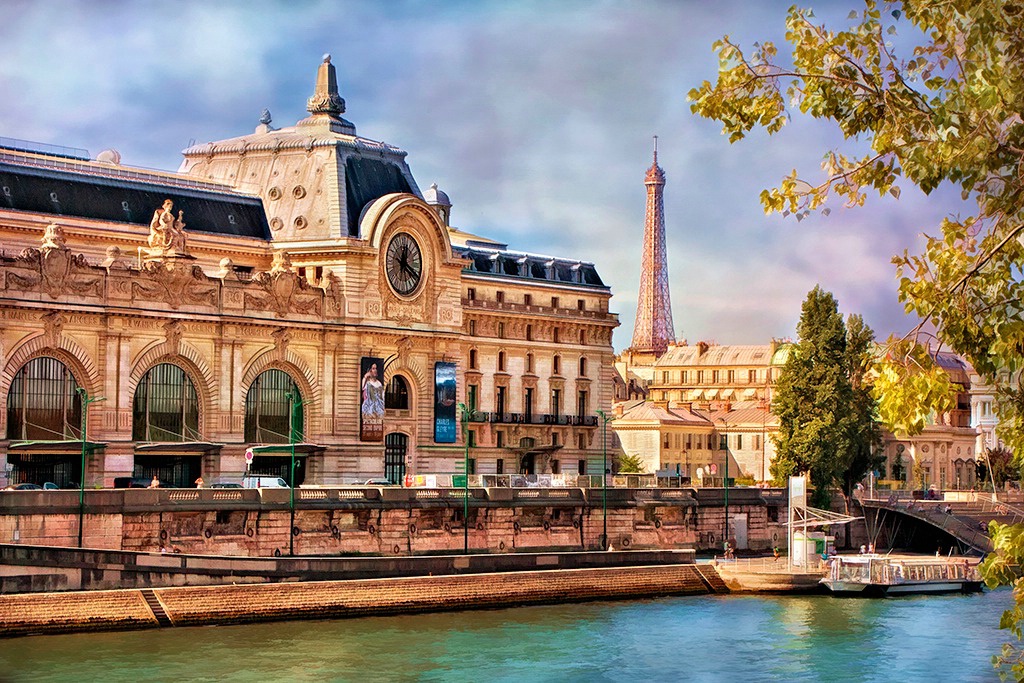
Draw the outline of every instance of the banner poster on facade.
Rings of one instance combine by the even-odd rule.
[[[435,395],[434,418],[434,441],[438,443],[454,443],[456,439],[456,364],[448,362],[436,362],[435,367]]]
[[[383,377],[383,360],[375,357],[361,357],[361,398],[360,421],[360,441],[383,442],[384,431],[385,393],[382,381]]]

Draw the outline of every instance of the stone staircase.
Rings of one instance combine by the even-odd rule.
[[[705,585],[710,593],[719,594],[729,593],[730,591],[728,587],[716,569],[708,565],[695,565],[694,569],[697,574]]]
[[[152,612],[155,618],[161,627],[169,627],[174,625],[172,621],[161,603],[154,590],[150,589],[141,589],[140,591],[147,605]]]

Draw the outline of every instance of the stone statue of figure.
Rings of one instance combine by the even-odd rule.
[[[155,211],[150,227],[150,234],[148,240],[149,247],[155,252],[165,252],[183,254],[187,253],[184,228],[183,213],[180,209],[176,218],[173,213],[173,201],[168,199],[163,202],[163,207]]]
[[[61,250],[67,249],[64,233],[62,227],[55,223],[47,225],[44,232],[41,249],[45,251],[56,249]]]

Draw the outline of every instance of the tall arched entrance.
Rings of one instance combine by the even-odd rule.
[[[7,456],[9,483],[54,483],[63,488],[79,486],[82,480],[82,399],[76,379],[64,363],[54,357],[38,357],[29,361],[16,372],[9,389],[7,400],[7,427],[6,438],[10,440]],[[84,444],[91,451],[99,444]]]
[[[408,444],[408,436],[402,433],[395,432],[385,435],[384,475],[392,484],[400,484],[404,481],[406,470],[406,456]]]

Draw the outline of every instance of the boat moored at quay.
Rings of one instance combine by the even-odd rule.
[[[965,558],[916,558],[871,554],[835,556],[824,562],[824,576],[819,582],[837,595],[883,596],[981,591],[982,583],[976,564]]]

